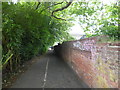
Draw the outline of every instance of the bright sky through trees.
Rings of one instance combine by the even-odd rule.
[[[29,60],[35,56],[41,54],[45,54],[47,51],[49,47],[53,46],[57,42],[62,43],[66,41],[70,41],[75,39],[68,33],[71,33],[76,39],[80,39],[81,36],[85,31],[86,37],[90,37],[102,35],[106,35],[113,41],[120,40],[120,30],[118,30],[118,21],[119,23],[118,14],[118,8],[119,10],[118,2],[108,5],[109,4],[109,0],[108,0],[104,2],[103,0],[103,3],[99,2],[101,0],[86,0],[89,2],[82,1],[84,0],[78,0],[82,2],[66,2],[66,0],[62,2],[22,2],[27,0],[18,0],[16,1],[21,1],[20,3],[14,2],[15,4],[9,1],[10,2],[3,2],[2,5],[2,45],[3,51],[2,66],[6,65],[6,61],[9,68],[6,69],[10,70],[10,68],[18,67],[18,65],[22,65],[23,62]],[[12,62],[12,67],[11,65],[9,62]],[[9,57],[12,57],[12,59],[9,59]],[[13,60],[11,61],[7,61],[9,60]],[[71,31],[69,30],[72,29]]]
[[[74,38],[79,39],[81,37],[81,35],[84,35],[85,33],[84,33],[84,30],[80,26],[78,22],[79,22],[79,19],[78,18],[76,18],[76,21],[73,22],[74,23],[74,26],[73,27],[71,27],[71,30],[69,30],[70,35],[72,35]],[[100,0],[101,2],[103,2],[103,5],[105,5],[105,4],[110,5],[111,3],[114,3],[117,2],[118,0]],[[11,0],[16,3],[18,0]],[[80,0],[79,1],[80,1]],[[86,0],[85,0],[86,1]],[[80,36],[79,36],[80,35]]]
[[[72,27],[71,28],[70,32],[69,32],[74,38],[78,39],[82,36],[80,35],[84,35],[85,34],[83,29],[80,27],[79,22],[78,24],[79,19],[75,19],[77,20],[73,23],[76,24]],[[102,4],[106,4],[111,5],[109,4],[114,3],[118,1],[119,0],[101,0],[100,1],[104,3]]]

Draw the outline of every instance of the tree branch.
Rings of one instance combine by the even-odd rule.
[[[66,22],[66,19],[61,18],[55,16],[55,15],[51,16],[57,19],[65,20]]]
[[[54,4],[50,6],[49,6],[41,11],[40,13],[41,13],[45,10],[56,5],[64,3],[62,2]]]
[[[65,6],[61,8],[59,8],[53,11],[51,15],[53,17],[57,19],[65,20],[66,19],[59,18],[54,15],[55,12],[61,11],[69,7],[73,1],[74,0],[70,0],[70,2]]]
[[[36,8],[36,10],[37,10],[40,4],[40,2],[38,2],[38,4]]]

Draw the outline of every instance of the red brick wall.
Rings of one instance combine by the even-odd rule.
[[[56,53],[61,57],[69,64],[82,80],[84,80],[90,87],[95,88],[118,88],[118,65],[119,61],[118,60],[118,56],[120,49],[120,44],[118,43],[98,43],[99,39],[100,41],[101,36],[97,37],[88,38],[80,40],[65,42],[61,45],[57,46],[55,49]]]

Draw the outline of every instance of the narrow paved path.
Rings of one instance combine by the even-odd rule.
[[[49,53],[43,57],[31,66],[25,73],[21,75],[18,79],[13,85],[11,88],[88,88],[88,86],[83,82],[79,80],[77,76],[71,69],[64,61],[59,59],[51,53]]]

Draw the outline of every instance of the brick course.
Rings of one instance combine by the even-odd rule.
[[[99,37],[86,38],[84,39],[73,41],[64,42],[63,44],[59,45],[54,48],[57,55],[63,59],[69,64],[82,80],[83,80],[92,88],[118,88],[118,77],[119,61],[118,56],[120,49],[120,43],[98,43],[99,39],[103,36],[99,36]]]

